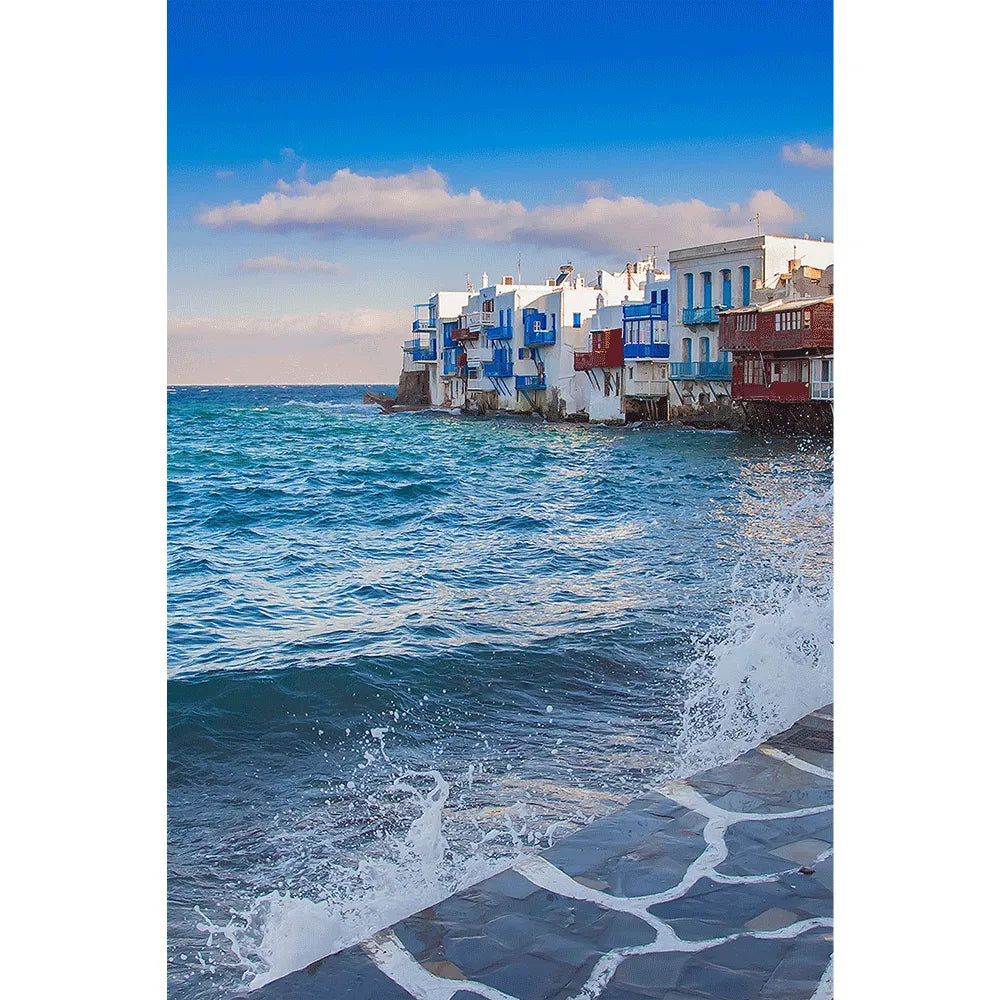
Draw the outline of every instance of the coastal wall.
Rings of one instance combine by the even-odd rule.
[[[833,988],[833,706],[826,706],[732,762],[683,779],[663,783],[618,812],[596,821],[537,856],[523,856],[509,869],[410,916],[353,947],[320,960],[250,994],[263,1000],[338,998],[350,1000],[410,1000],[414,998],[520,1000],[650,1000],[677,997],[831,1000]]]
[[[429,373],[426,367],[419,367],[415,370],[405,370],[401,371],[395,399],[397,405],[415,406],[432,404]]]

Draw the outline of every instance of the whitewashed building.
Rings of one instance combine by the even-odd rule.
[[[431,404],[436,406],[451,405],[448,399],[448,387],[451,378],[454,374],[456,361],[455,344],[451,337],[460,316],[470,297],[469,292],[439,291],[430,297],[427,303],[414,304],[415,316],[411,330],[413,337],[404,343],[403,372],[427,370]]]
[[[672,403],[696,406],[729,398],[733,359],[719,348],[719,310],[749,305],[755,290],[773,288],[787,272],[791,260],[821,271],[833,262],[833,242],[771,235],[758,235],[724,242],[670,251],[669,322],[669,397]]]

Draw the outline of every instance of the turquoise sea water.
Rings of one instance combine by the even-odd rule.
[[[224,995],[304,965],[611,810],[654,781],[703,759],[724,757],[830,699],[830,444],[639,426],[616,429],[506,418],[476,419],[427,412],[387,416],[360,401],[364,386],[172,388],[168,424],[169,611],[169,988],[175,999]]]

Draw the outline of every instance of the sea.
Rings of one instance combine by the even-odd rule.
[[[613,427],[428,411],[386,414],[362,401],[365,389],[392,393],[393,386],[172,387],[168,391],[168,994],[174,1000],[238,995],[349,945],[615,810],[655,783],[728,760],[832,699],[832,449],[829,441],[637,424]]]

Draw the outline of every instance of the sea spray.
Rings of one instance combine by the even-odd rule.
[[[831,558],[832,530],[832,491],[812,492],[777,507],[770,536],[750,546],[734,567],[731,576],[732,606],[727,622],[702,636],[699,653],[685,672],[687,691],[677,752],[679,773],[692,773],[733,759],[833,699],[833,599]],[[809,526],[808,541],[773,545],[774,538],[803,537],[800,525],[793,523],[804,519]]]

